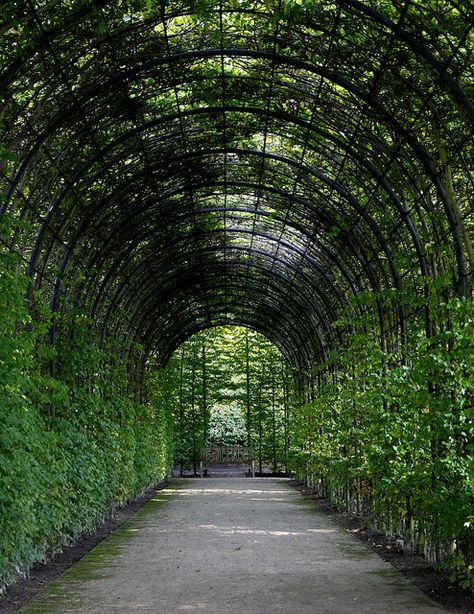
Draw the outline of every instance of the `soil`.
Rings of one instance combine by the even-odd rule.
[[[474,614],[474,595],[470,592],[462,589],[451,582],[446,572],[435,568],[421,556],[404,552],[400,552],[396,549],[395,540],[367,527],[367,518],[352,516],[342,511],[329,501],[315,494],[311,490],[296,482],[289,482],[296,488],[320,510],[332,518],[338,526],[352,534],[403,574],[414,585],[448,611],[460,614]]]
[[[8,614],[17,611],[47,584],[62,574],[107,537],[116,530],[168,484],[163,481],[127,505],[108,514],[104,523],[98,526],[95,533],[82,535],[74,544],[69,547],[65,548],[63,552],[57,554],[48,562],[34,565],[29,571],[28,577],[19,580],[8,588],[0,597],[0,612]]]

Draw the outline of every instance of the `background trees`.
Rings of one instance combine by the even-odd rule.
[[[248,329],[237,327],[218,327],[195,335],[181,346],[163,370],[160,377],[169,384],[173,382],[173,392],[170,398],[174,438],[174,457],[183,469],[198,470],[201,448],[207,446],[245,445],[255,448],[255,455],[260,471],[267,465],[273,471],[286,471],[288,467],[290,421],[290,392],[294,387],[293,374],[275,346],[262,336]]]

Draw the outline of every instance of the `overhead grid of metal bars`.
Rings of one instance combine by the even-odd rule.
[[[7,2],[0,10],[4,25],[0,27],[3,150],[15,153],[19,162],[1,162],[5,210],[24,223],[6,246],[20,254],[35,289],[44,288],[55,312],[62,313],[74,299],[93,317],[100,334],[139,343],[165,360],[190,334],[223,323],[241,324],[264,333],[296,368],[325,358],[340,333],[331,326],[352,294],[408,286],[424,290],[419,278],[450,271],[454,293],[468,295],[473,262],[473,144],[472,63],[474,6],[455,0],[432,3],[416,0],[360,2],[356,0],[315,1],[192,0],[167,2],[59,0],[55,2]],[[412,308],[388,315],[380,308],[380,337],[398,336]]]

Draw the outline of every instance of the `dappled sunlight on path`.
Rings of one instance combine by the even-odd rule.
[[[58,613],[125,614],[137,610],[145,614],[171,614],[175,612],[199,611],[217,614],[244,612],[254,614],[281,612],[295,614],[387,613],[414,612],[420,614],[433,614],[442,610],[406,581],[403,577],[346,532],[342,531],[282,479],[217,479],[199,481],[190,479],[175,480],[170,487],[162,491],[117,532],[108,538],[73,568],[52,584],[23,610],[24,614]]]

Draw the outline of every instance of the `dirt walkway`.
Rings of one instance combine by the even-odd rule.
[[[25,614],[49,613],[125,614],[137,611],[144,614],[169,614],[193,611],[220,614],[228,613],[269,614],[280,612],[291,614],[315,613],[342,614],[346,613],[395,614],[410,612],[425,614],[445,611],[411,585],[394,569],[350,535],[345,533],[281,479],[217,478],[200,480],[175,480],[171,486],[162,491],[128,522],[48,587],[21,610]]]

